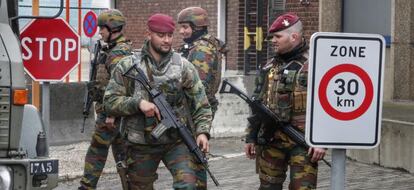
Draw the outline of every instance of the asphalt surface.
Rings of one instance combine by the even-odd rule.
[[[220,139],[211,139],[211,149],[212,155],[209,162],[211,170],[220,183],[220,188],[215,187],[213,182],[209,179],[208,185],[209,189],[223,189],[230,190],[237,189],[248,190],[257,189],[259,182],[257,174],[255,174],[255,161],[246,159],[243,153],[243,148],[244,142],[239,138],[224,138]],[[414,189],[414,175],[401,170],[379,167],[380,166],[359,163],[348,159],[346,162],[346,189],[356,189],[407,190]],[[83,158],[88,144],[87,142],[66,146],[52,147],[51,152],[53,157],[60,155],[60,180],[59,185],[56,189],[61,190],[74,189],[78,186],[83,167]],[[121,189],[120,181],[116,173],[112,156],[108,162],[103,175],[98,185],[98,189],[106,190],[113,189]],[[329,189],[331,173],[330,168],[326,165],[320,162],[318,177],[318,189]],[[159,177],[155,184],[155,189],[171,189],[172,179],[168,171],[165,167],[161,166],[158,171]],[[286,190],[288,184],[289,178],[284,185]],[[325,158],[330,162],[330,154]]]

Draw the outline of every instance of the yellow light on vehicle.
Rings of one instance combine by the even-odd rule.
[[[13,90],[13,104],[16,105],[24,105],[28,103],[28,91],[25,89],[17,89]]]

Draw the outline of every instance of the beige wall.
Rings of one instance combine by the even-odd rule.
[[[383,93],[383,101],[389,102],[393,100],[394,84],[394,66],[391,61],[391,59],[390,52],[391,52],[390,48],[386,48],[384,71]]]
[[[391,14],[391,42],[392,40],[390,56],[391,55],[391,63],[394,67],[394,86],[393,99],[400,100],[408,100],[413,101],[414,99],[414,46],[412,45],[414,41],[414,1],[410,0],[393,0],[391,6],[392,7]]]

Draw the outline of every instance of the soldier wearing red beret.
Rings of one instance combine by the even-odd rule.
[[[108,113],[122,118],[121,126],[123,134],[127,141],[127,164],[130,189],[139,190],[150,190],[154,189],[153,185],[158,177],[156,172],[161,160],[173,176],[173,189],[207,189],[206,172],[198,162],[181,139],[176,129],[166,130],[156,139],[152,137],[152,133],[163,129],[160,112],[147,91],[141,84],[123,75],[126,73],[137,76],[137,71],[130,68],[135,66],[141,69],[153,88],[160,90],[165,96],[177,118],[188,127],[201,150],[205,152],[210,151],[208,142],[212,118],[212,112],[201,80],[195,67],[179,54],[172,50],[173,33],[175,29],[175,23],[170,16],[162,14],[153,14],[147,22],[146,40],[141,50],[136,52],[132,55],[121,60],[114,69],[104,96],[105,108]]]
[[[259,174],[260,186],[260,190],[281,190],[286,177],[286,172],[289,165],[290,171],[290,180],[289,189],[316,189],[318,161],[324,157],[325,153],[325,149],[312,147],[307,150],[295,142],[288,136],[281,131],[276,129],[281,125],[291,124],[297,130],[304,133],[305,122],[307,82],[308,54],[308,47],[303,37],[302,23],[299,17],[293,13],[285,13],[277,18],[272,24],[268,31],[276,56],[270,60],[267,64],[260,68],[260,74],[256,81],[257,86],[253,95],[261,101],[276,114],[280,115],[283,122],[277,123],[263,123],[254,111],[249,121],[259,121],[249,123],[247,131],[245,150],[246,156],[251,159],[257,158],[257,170]]]

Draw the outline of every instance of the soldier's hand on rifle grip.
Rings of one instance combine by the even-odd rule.
[[[316,162],[324,158],[326,150],[323,148],[310,147],[308,150],[308,155],[312,156],[311,157],[311,162]]]
[[[251,159],[255,159],[256,155],[256,153],[255,144],[253,143],[246,143],[245,146],[245,153],[247,158]]]
[[[197,144],[200,148],[202,152],[207,153],[209,152],[209,142],[207,136],[205,134],[201,134],[197,136],[196,141]]]
[[[157,120],[161,120],[161,116],[159,110],[156,105],[151,102],[145,100],[141,100],[138,106],[139,106],[139,109],[143,112],[146,117],[153,117],[155,116],[159,119]]]

